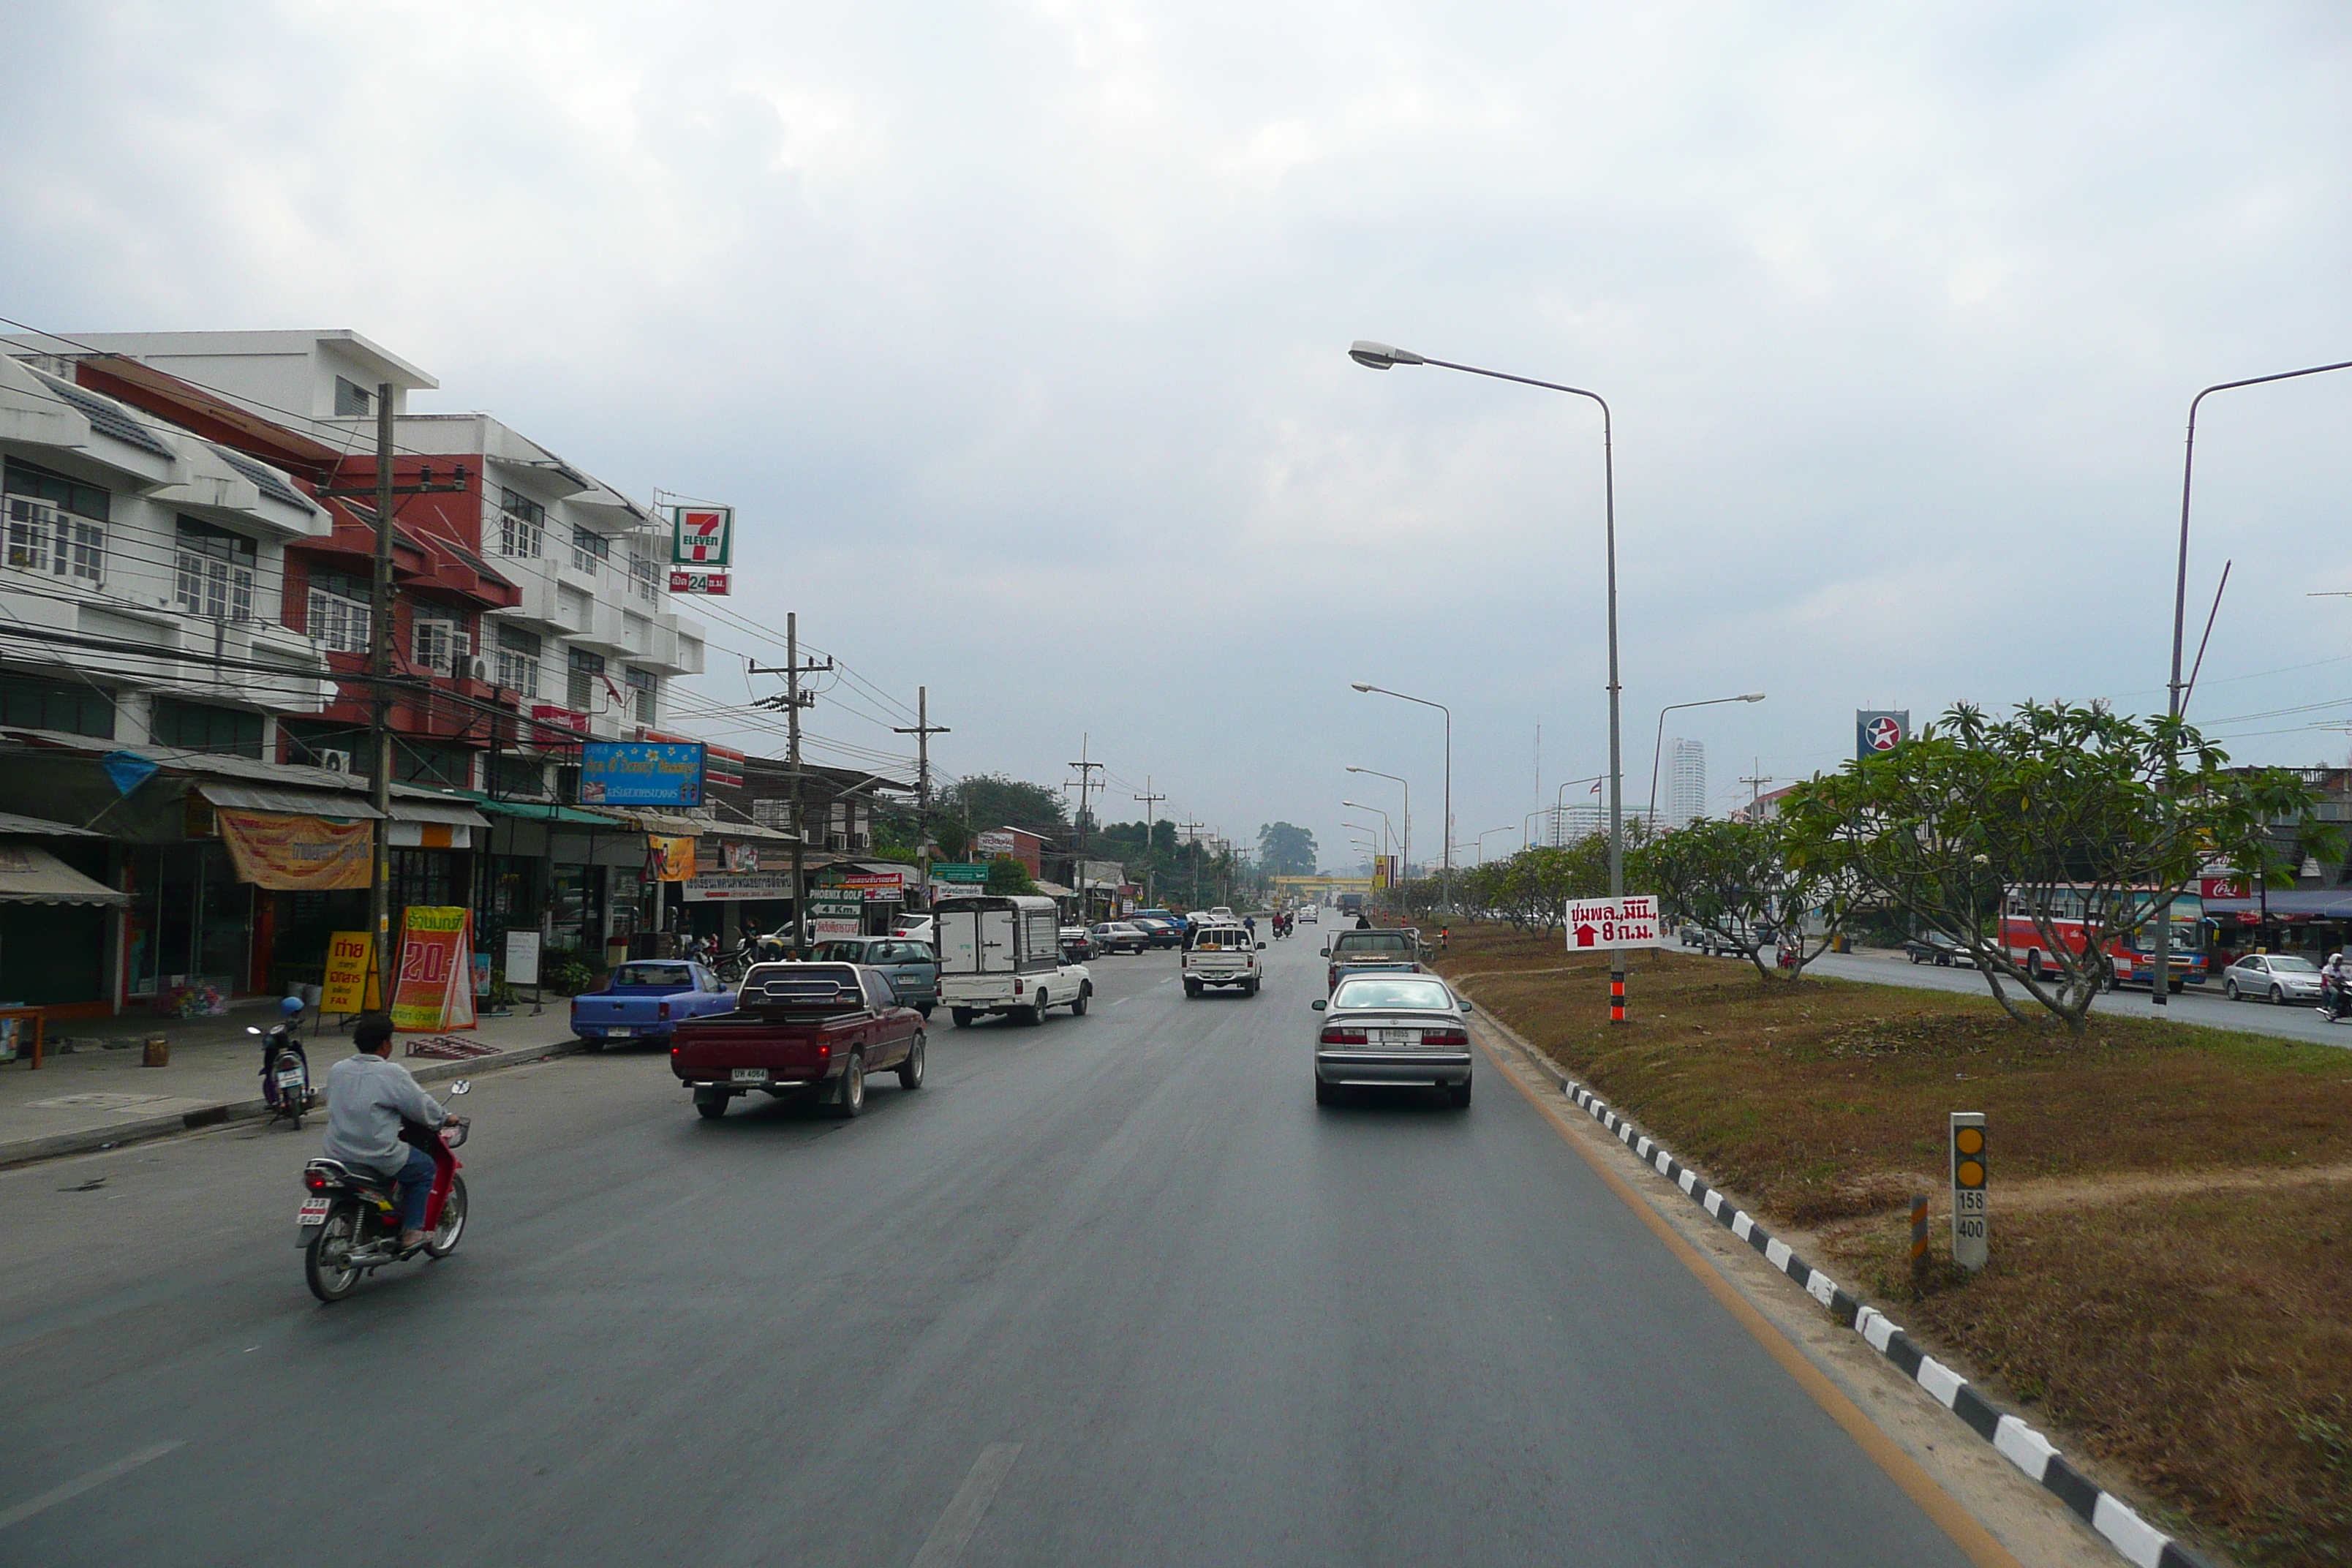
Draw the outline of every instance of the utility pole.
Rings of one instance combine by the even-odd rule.
[[[1197,910],[1200,903],[1199,882],[1199,858],[1197,831],[1205,825],[1193,821],[1178,826],[1185,836],[1192,872],[1192,910]]]
[[[1104,770],[1106,765],[1087,760],[1090,745],[1090,735],[1082,734],[1082,758],[1066,764],[1078,771],[1078,777],[1074,783],[1079,794],[1077,857],[1074,869],[1074,879],[1078,896],[1080,920],[1083,924],[1088,917],[1086,880],[1087,853],[1088,839],[1087,801],[1089,790],[1095,787],[1092,781],[1093,773]],[[1074,786],[1066,783],[1065,789]]]
[[[787,665],[782,668],[751,665],[751,674],[785,674],[788,689],[780,702],[773,699],[762,700],[761,706],[784,706],[788,720],[788,757],[792,780],[791,811],[792,831],[792,882],[794,906],[793,952],[795,960],[806,959],[806,906],[804,873],[805,837],[803,807],[800,717],[802,708],[813,706],[815,693],[800,690],[800,679],[803,674],[832,671],[835,667],[830,656],[821,662],[800,660],[797,650],[797,615],[787,613]]]
[[[1762,784],[1778,782],[1775,777],[1760,775],[1760,759],[1754,759],[1750,765],[1758,769],[1757,773],[1739,778],[1737,782],[1747,784],[1751,786],[1751,819],[1752,821],[1760,805],[1760,789]]]
[[[946,727],[929,726],[928,722],[927,687],[919,686],[918,725],[913,727],[894,727],[894,732],[917,736],[919,748],[918,795],[919,807],[919,855],[926,900],[930,897],[930,855],[928,819],[929,780],[928,759],[928,739],[930,734],[952,732]]]
[[[1131,797],[1145,805],[1144,820],[1145,831],[1144,845],[1147,862],[1147,888],[1146,907],[1156,908],[1156,870],[1150,864],[1152,854],[1155,824],[1154,817],[1157,804],[1168,798],[1164,794],[1153,793],[1153,777],[1148,773],[1146,792]]]
[[[392,998],[391,975],[389,806],[393,742],[389,716],[395,632],[394,563],[394,502],[396,496],[463,491],[468,487],[466,468],[458,464],[454,481],[434,482],[430,467],[422,469],[420,482],[404,486],[394,483],[394,386],[388,382],[378,383],[376,469],[373,485],[344,487],[331,484],[316,492],[323,499],[373,498],[375,538],[370,603],[370,674],[373,691],[370,744],[371,805],[375,813],[370,889],[370,920],[373,936],[371,967],[379,1006],[389,1008]]]

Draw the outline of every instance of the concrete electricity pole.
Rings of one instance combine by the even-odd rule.
[[[1088,837],[1087,801],[1089,789],[1097,787],[1092,781],[1093,773],[1105,770],[1106,765],[1087,760],[1091,735],[1082,734],[1082,758],[1066,764],[1078,771],[1078,779],[1063,786],[1078,790],[1079,804],[1077,821],[1078,847],[1073,879],[1078,897],[1079,914],[1082,924],[1088,917],[1086,880],[1086,858]]]
[[[928,762],[928,739],[930,734],[952,732],[946,727],[929,726],[928,722],[927,687],[919,687],[918,725],[914,727],[894,727],[894,733],[915,734],[919,746],[918,796],[919,804],[919,858],[922,874],[926,900],[930,897],[930,860],[928,819],[929,776]]]
[[[1192,909],[1195,910],[1199,908],[1199,858],[1197,837],[1198,831],[1205,825],[1193,821],[1178,826],[1185,837],[1187,847],[1192,852],[1188,857],[1192,864]]]
[[[1154,818],[1157,804],[1168,798],[1164,794],[1153,793],[1153,777],[1148,773],[1146,792],[1131,797],[1145,805],[1144,819],[1145,831],[1144,847],[1148,862],[1152,849],[1155,822]],[[1148,868],[1146,907],[1156,907],[1156,870]]]
[[[792,882],[794,908],[793,953],[796,960],[806,958],[806,930],[804,865],[805,837],[803,809],[800,710],[813,705],[815,693],[801,691],[799,679],[803,674],[832,671],[835,667],[830,656],[821,662],[801,660],[797,652],[797,613],[787,613],[787,665],[781,668],[751,665],[751,674],[785,674],[788,687],[782,701],[788,717],[788,758],[792,781],[791,811],[792,833]]]

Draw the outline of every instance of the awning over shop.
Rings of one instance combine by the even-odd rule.
[[[478,797],[469,794],[462,797],[482,813],[535,822],[627,831],[630,825],[618,821],[609,815],[542,802],[522,801],[504,801]]]
[[[128,894],[109,888],[66,865],[54,855],[35,845],[0,844],[0,903],[127,905]]]
[[[458,800],[433,800],[394,796],[390,800],[388,815],[394,822],[440,824],[449,826],[488,826],[488,820],[469,803]]]
[[[718,821],[710,818],[646,810],[617,811],[614,812],[647,833],[668,837],[719,837],[749,842],[771,842],[788,845],[794,841],[793,834],[755,824]]]
[[[2233,899],[2208,898],[2202,900],[2204,912],[2210,916],[2237,916],[2258,921],[2266,912],[2271,919],[2352,921],[2352,889],[2279,890],[2269,893],[2266,899]]]
[[[1076,890],[1068,887],[1041,879],[1034,879],[1034,885],[1039,894],[1055,899],[1073,899],[1076,897]]]
[[[0,811],[0,835],[13,835],[58,837],[63,837],[101,838],[107,837],[102,833],[83,827]]]
[[[346,794],[229,783],[206,778],[196,785],[204,798],[217,806],[289,816],[316,816],[346,820],[373,820],[381,816],[364,796],[355,793]]]

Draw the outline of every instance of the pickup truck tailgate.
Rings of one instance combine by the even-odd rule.
[[[854,1042],[856,1017],[771,1019],[754,1014],[732,1013],[683,1022],[677,1026],[670,1054],[672,1070],[681,1081],[720,1084],[740,1081],[811,1081],[824,1078],[835,1048]]]

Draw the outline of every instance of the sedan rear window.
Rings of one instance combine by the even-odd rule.
[[[864,941],[835,939],[814,945],[811,957],[814,962],[864,963],[868,962],[868,946]]]
[[[1401,977],[1356,979],[1342,983],[1330,1004],[1332,1009],[1390,1008],[1440,1011],[1451,1009],[1452,1000],[1448,987],[1440,981]]]

